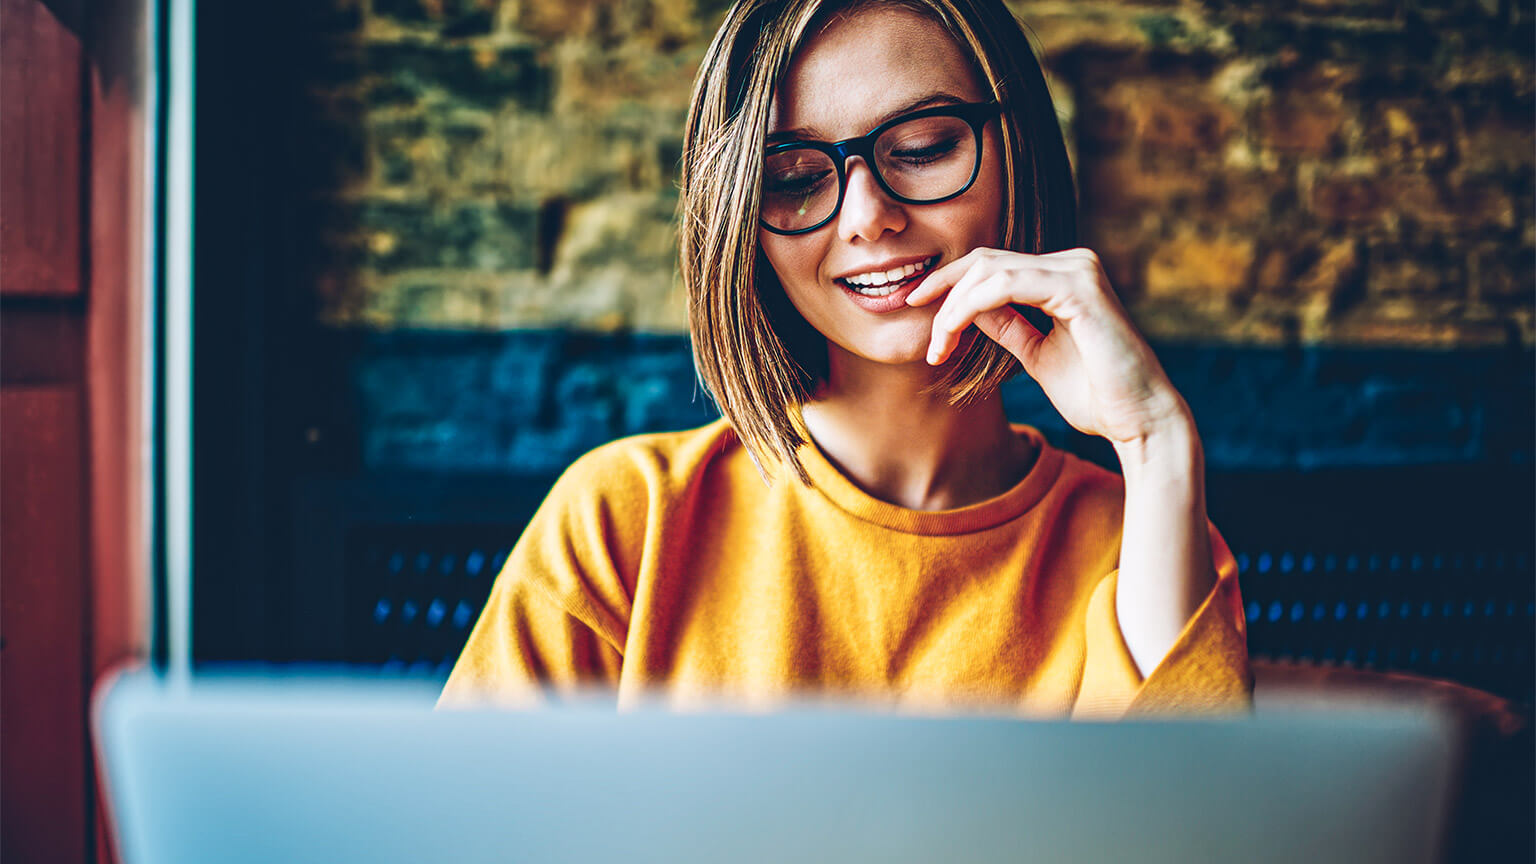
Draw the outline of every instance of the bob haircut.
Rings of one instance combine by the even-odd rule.
[[[770,461],[784,460],[804,484],[811,482],[795,451],[809,439],[798,411],[828,374],[826,341],[791,305],[758,243],[762,157],[775,91],[797,50],[835,16],[886,3],[921,14],[941,24],[973,63],[973,74],[1002,106],[1000,125],[1006,192],[1001,234],[1004,248],[1037,254],[1075,247],[1076,201],[1072,175],[1056,114],[1040,67],[1022,27],[1000,0],[738,0],[729,10],[702,63],[692,91],[681,161],[679,257],[697,374],[765,477]],[[1020,369],[1016,358],[989,339],[974,337],[934,388],[958,408],[990,393]]]

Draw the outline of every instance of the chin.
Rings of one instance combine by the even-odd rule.
[[[926,353],[931,337],[931,319],[912,325],[880,328],[874,332],[866,332],[855,338],[836,340],[835,344],[848,354],[867,362],[889,365],[906,365],[916,363],[926,365]]]
[[[895,345],[872,345],[856,346],[850,353],[868,362],[892,366],[900,366],[916,364],[927,366],[926,357],[927,341],[922,341]]]

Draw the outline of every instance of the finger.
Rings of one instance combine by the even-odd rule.
[[[990,250],[983,247],[978,247],[965,255],[946,263],[932,271],[918,284],[908,296],[906,302],[913,306],[920,306],[932,301],[951,289],[974,265],[981,261]]]
[[[1017,310],[1009,305],[981,313],[976,317],[975,324],[979,330],[1020,360],[1026,372],[1031,374],[1038,345],[1044,341],[1045,335]]]
[[[1097,255],[1092,249],[1085,247],[1075,247],[1041,254],[1039,257],[1047,259],[1090,260],[1097,260]]]
[[[925,305],[953,288],[964,275],[985,262],[989,262],[995,268],[1031,268],[1046,271],[1070,273],[1097,267],[1097,258],[1089,249],[1075,249],[1043,254],[1014,252],[983,247],[979,247],[969,253],[934,270],[920,282],[907,298],[907,304],[915,306]]]
[[[966,325],[963,321],[956,326],[955,310],[961,305],[961,298],[971,295],[980,283],[997,275],[979,264],[971,267],[949,290],[935,314],[930,335],[930,344],[927,354],[930,363],[935,364],[944,362],[957,345]]]
[[[988,277],[997,273],[1011,273],[1014,277],[1010,302],[1043,310],[1050,318],[1057,319],[1071,316],[1074,310],[1086,309],[1094,305],[1090,288],[1097,282],[1085,267],[1083,258],[1047,260],[1042,256],[1025,255],[1021,253],[1005,253],[975,263],[947,289],[950,295],[964,292],[969,284],[979,281],[971,276]]]
[[[983,261],[994,262],[994,266],[1013,267],[1030,267],[1046,271],[1075,272],[1096,267],[1098,258],[1090,249],[1078,248],[1041,254],[1008,251],[986,247],[978,247],[962,257],[949,262],[930,272],[909,295],[907,301],[909,305],[919,306],[928,303],[952,288],[964,274]]]
[[[1025,268],[996,272],[974,281],[968,275],[951,291],[935,316],[931,346],[942,359],[956,344],[959,335],[981,312],[1010,305],[1038,308],[1055,301],[1063,289],[1060,284],[1070,282],[1070,274]],[[1036,316],[1050,322],[1052,316],[1043,310]]]
[[[983,312],[1005,306],[1012,302],[1013,288],[1020,280],[1017,272],[1001,272],[980,276],[975,282],[969,274],[951,291],[935,316],[928,355],[929,363],[943,363],[957,344],[961,333]]]

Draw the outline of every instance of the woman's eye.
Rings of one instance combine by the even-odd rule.
[[[903,143],[891,149],[889,157],[909,164],[920,165],[939,160],[954,152],[958,144],[958,139],[948,138],[929,143]]]
[[[797,196],[812,193],[831,175],[830,171],[821,170],[805,172],[789,172],[777,175],[772,175],[767,179],[766,186],[769,194],[784,196]]]

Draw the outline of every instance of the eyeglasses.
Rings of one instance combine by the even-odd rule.
[[[785,236],[813,231],[830,222],[840,209],[847,189],[847,159],[856,155],[864,159],[880,187],[892,198],[907,205],[939,203],[961,195],[972,186],[980,170],[983,126],[1001,110],[996,102],[938,106],[899,116],[879,125],[867,135],[835,142],[795,141],[769,146],[764,155],[760,220],[765,229]]]

